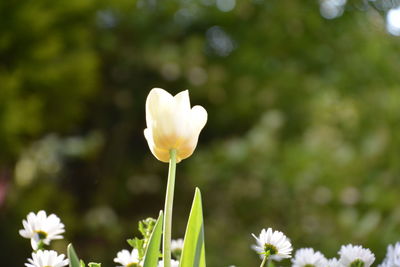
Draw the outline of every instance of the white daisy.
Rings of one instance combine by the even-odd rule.
[[[114,262],[122,264],[122,265],[117,267],[138,267],[140,266],[139,253],[137,249],[132,249],[132,251],[130,253],[128,250],[124,249],[117,253],[117,257],[115,259],[114,257]]]
[[[182,252],[184,241],[181,237],[180,239],[172,240],[171,243],[171,251],[174,256],[179,259]]]
[[[268,230],[263,229],[258,237],[252,234],[255,239],[256,239],[257,245],[253,245],[252,248],[260,254],[262,259],[265,257],[265,253],[269,253],[271,259],[276,260],[280,260],[284,258],[291,258],[292,247],[290,241],[282,232],[278,231],[274,231],[270,228],[266,229]]]
[[[179,265],[179,261],[178,261],[171,259],[171,267],[178,267]],[[164,263],[163,260],[160,260],[158,264],[158,267],[164,267]]]
[[[175,239],[171,241],[171,251],[177,250],[181,250],[183,249],[183,245],[184,241],[181,237],[180,239]]]
[[[340,257],[339,261],[342,266],[345,267],[370,267],[374,261],[375,257],[373,253],[368,249],[364,248],[361,246],[354,246],[350,244],[349,244],[345,246],[342,246],[339,252]]]
[[[337,258],[334,258],[327,260],[327,266],[330,267],[343,267],[340,264],[339,260]]]
[[[322,253],[311,248],[301,248],[296,251],[295,256],[292,260],[292,267],[326,267],[327,265],[327,260]]]
[[[378,267],[400,267],[400,242],[398,242],[394,245],[390,245],[388,246],[386,256],[384,260]]]
[[[62,254],[58,255],[56,251],[50,250],[40,250],[32,253],[32,258],[27,260],[30,263],[25,263],[25,267],[60,267],[68,265],[69,263],[68,259],[64,259],[66,255]]]
[[[62,239],[63,237],[61,234],[65,232],[64,225],[60,220],[61,219],[54,214],[47,216],[45,211],[42,210],[35,214],[31,211],[27,216],[27,220],[23,220],[23,227],[25,228],[20,230],[19,233],[22,237],[31,239],[31,244],[33,249],[37,251],[40,241],[49,246],[51,240]]]

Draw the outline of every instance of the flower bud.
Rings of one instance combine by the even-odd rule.
[[[152,154],[159,160],[165,162],[169,162],[170,157],[169,153],[171,149],[176,149],[177,161],[178,162],[190,156],[193,152],[196,146],[200,132],[205,125],[207,120],[207,112],[202,106],[195,106],[191,109],[188,90],[180,92],[175,97],[164,90],[159,88],[155,88],[150,91],[146,101],[146,120],[147,128],[143,131]]]

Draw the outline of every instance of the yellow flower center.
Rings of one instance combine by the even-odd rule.
[[[43,240],[44,239],[46,238],[48,234],[45,232],[41,230],[37,230],[34,232],[38,235],[39,239]],[[44,266],[47,267],[49,266]],[[51,267],[50,265],[49,267]]]
[[[264,251],[265,253],[269,253],[269,255],[273,255],[277,254],[278,251],[276,247],[270,244],[265,244],[264,247]]]

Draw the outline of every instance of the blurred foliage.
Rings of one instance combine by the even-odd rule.
[[[53,247],[64,253],[70,240],[86,261],[102,262],[109,267],[118,250],[128,247],[125,240],[136,233],[137,220],[156,216],[163,205],[167,166],[153,158],[143,137],[145,99],[151,87],[163,87],[174,94],[189,87],[192,103],[204,106],[209,111],[209,121],[200,137],[198,148],[192,157],[179,164],[174,212],[174,238],[183,236],[195,185],[201,188],[204,200],[206,247],[209,266],[258,266],[259,258],[249,247],[254,241],[249,233],[257,233],[266,226],[283,231],[291,238],[295,247],[312,246],[332,258],[341,244],[354,243],[370,247],[381,261],[387,244],[400,239],[400,209],[399,205],[400,173],[400,92],[399,84],[400,41],[386,32],[384,14],[398,3],[394,1],[292,1],[235,0],[167,1],[143,0],[137,1],[25,0],[21,1],[0,1],[0,230],[0,250],[5,255],[20,255],[3,259],[6,266],[22,266],[30,252],[29,242],[17,236],[27,212],[42,209],[58,214],[66,225],[66,240],[54,242]]]

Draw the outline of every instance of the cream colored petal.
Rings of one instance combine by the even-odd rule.
[[[198,139],[198,135],[196,135],[189,139],[185,140],[178,149],[178,153],[177,154],[180,160],[186,159],[192,155],[197,145]]]
[[[192,127],[194,131],[200,133],[200,132],[206,124],[208,115],[206,110],[201,106],[197,105],[192,108],[190,114],[190,119]]]
[[[192,133],[191,127],[189,122],[190,110],[190,103],[188,91],[184,91],[171,98],[169,93],[167,97],[162,89],[158,90],[153,89],[155,94],[159,94],[165,100],[161,101],[154,101],[152,96],[149,102],[148,109],[151,113],[147,125],[152,130],[154,143],[157,148],[161,148],[167,150],[174,148],[178,148],[182,142],[191,137]]]
[[[144,131],[144,135],[148,143],[148,145],[153,155],[159,160],[163,162],[169,162],[169,150],[167,150],[157,147],[156,146],[153,139],[153,135],[151,131],[147,128]]]
[[[188,90],[186,90],[181,92],[174,97],[175,101],[174,122],[174,127],[176,130],[175,134],[179,138],[175,144],[178,148],[186,139],[191,138],[192,132],[193,132],[191,126],[190,119],[191,121],[190,115],[191,111],[189,94]]]
[[[152,130],[153,136],[153,140],[156,147],[164,149],[169,149],[173,144],[175,137],[177,134],[175,128],[176,123],[177,119],[175,119],[176,115],[174,115],[175,107],[175,101],[174,97],[164,90],[160,88],[153,88],[150,92],[147,98],[146,103],[146,119],[147,127]]]
[[[154,143],[156,147],[165,150],[169,150],[173,148],[177,148],[180,143],[182,143],[182,133],[180,129],[184,127],[176,128],[175,127],[172,121],[166,118],[165,120],[152,127],[153,139]]]
[[[195,106],[191,109],[190,114],[190,125],[191,133],[190,137],[184,140],[179,147],[178,153],[180,158],[184,159],[192,155],[197,145],[199,135],[201,131],[205,125],[207,121],[207,113],[205,109],[203,107],[199,106]]]
[[[190,105],[190,101],[189,94],[188,90],[184,90],[186,91],[183,91],[174,96],[177,111],[184,112],[189,112],[191,108]]]
[[[174,101],[174,97],[166,91],[160,88],[153,88],[150,92],[146,100],[146,119],[147,127],[151,127],[151,125],[153,122],[163,118],[165,115],[164,113],[166,109],[167,110],[171,109],[171,105],[172,105]]]

